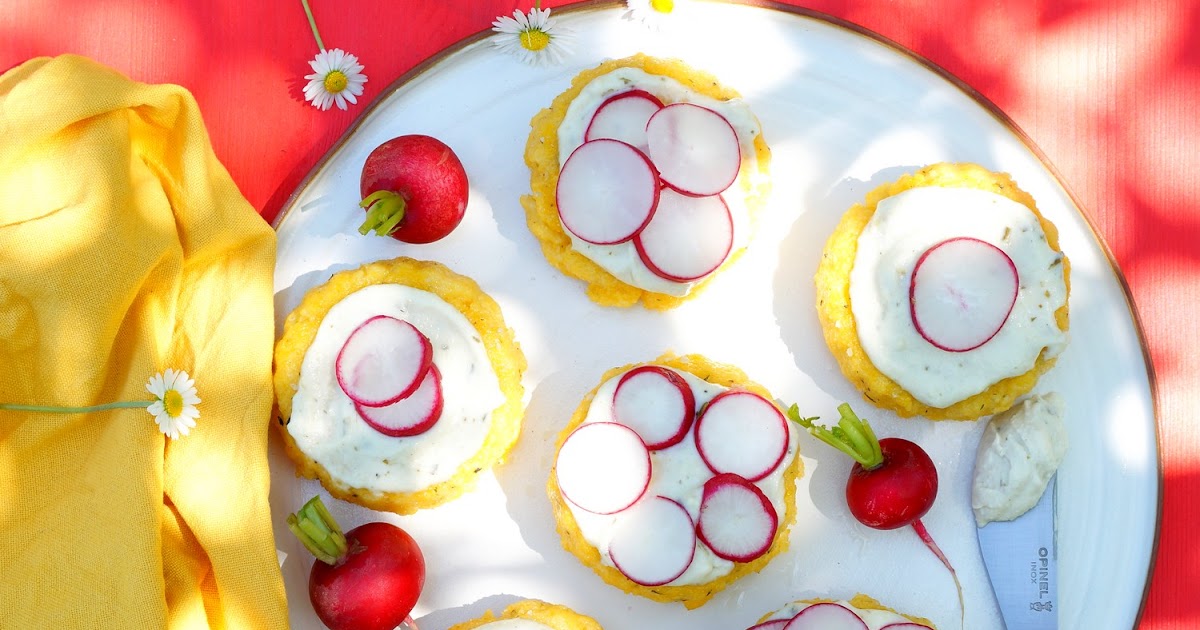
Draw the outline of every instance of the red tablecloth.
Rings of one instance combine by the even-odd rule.
[[[1194,322],[1200,283],[1200,171],[1200,0],[1008,0],[810,0],[786,1],[862,25],[918,53],[965,81],[1001,108],[1040,146],[1087,212],[1125,274],[1143,324],[1156,375],[1160,449],[1164,479],[1161,539],[1141,628],[1184,630],[1200,627],[1200,546],[1189,540],[1190,523],[1200,516],[1200,430],[1185,410],[1200,401],[1200,334]],[[142,81],[179,83],[192,91],[200,104],[217,153],[252,204],[270,219],[304,176],[373,98],[403,73],[445,47],[488,27],[494,17],[529,5],[511,0],[431,1],[311,0],[325,43],[358,54],[370,79],[361,102],[347,111],[320,112],[303,101],[301,91],[315,47],[300,1],[186,0],[3,0],[0,4],[0,71],[35,56],[73,52],[89,56]],[[754,33],[730,33],[729,37],[754,37]]]

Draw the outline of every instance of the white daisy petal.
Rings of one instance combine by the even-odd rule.
[[[303,77],[309,81],[303,89],[304,98],[315,107],[323,111],[327,110],[335,104],[342,110],[347,110],[347,101],[357,105],[357,96],[363,93],[363,84],[367,82],[367,77],[361,73],[364,68],[356,56],[338,48],[322,51],[309,63],[315,73]],[[326,82],[330,74],[335,72],[340,73],[345,81],[344,85],[335,92],[331,92]]]
[[[518,33],[521,29],[521,25],[517,21],[510,17],[504,16],[499,16],[493,23],[493,30],[503,33]]]

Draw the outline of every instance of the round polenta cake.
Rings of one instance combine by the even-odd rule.
[[[874,404],[906,417],[917,415],[932,419],[971,420],[1005,411],[1020,397],[1031,390],[1039,377],[1054,365],[1056,357],[1045,349],[1028,357],[1028,370],[996,380],[981,390],[946,404],[936,405],[921,401],[896,381],[901,375],[886,375],[872,360],[861,342],[860,328],[879,325],[876,321],[856,321],[851,296],[851,279],[861,237],[881,202],[923,187],[964,188],[993,193],[1027,208],[1044,235],[1044,244],[1053,255],[1049,273],[1056,275],[1061,271],[1062,303],[1048,315],[1048,322],[1065,336],[1068,329],[1069,261],[1059,248],[1057,228],[1039,212],[1032,196],[1024,191],[1006,174],[992,172],[978,165],[938,163],[880,186],[868,193],[864,202],[853,206],[844,214],[826,244],[815,278],[817,312],[826,343],[844,375]],[[954,210],[960,213],[983,212],[979,208],[964,206]],[[1003,343],[992,340],[983,345]]]
[[[555,98],[549,107],[538,112],[531,121],[531,131],[525,148],[525,161],[531,172],[531,194],[521,197],[529,229],[538,240],[546,260],[564,274],[583,281],[589,298],[603,306],[628,307],[640,302],[647,308],[659,310],[670,309],[695,296],[714,277],[736,260],[749,242],[759,215],[766,204],[770,189],[769,167],[771,154],[757,121],[741,101],[738,92],[722,85],[713,75],[692,68],[679,60],[661,59],[638,54],[627,58],[607,61],[576,76],[567,90]],[[581,94],[588,94],[589,85],[614,73],[640,71],[662,84],[671,83],[673,97],[734,106],[747,113],[747,128],[742,141],[742,167],[736,180],[727,192],[739,197],[746,216],[739,222],[735,213],[735,238],[732,250],[717,269],[686,286],[681,285],[681,294],[675,295],[639,287],[622,280],[575,247],[577,243],[564,228],[558,213],[556,193],[561,167],[560,134],[572,105]],[[652,92],[657,88],[627,83],[634,80],[622,77],[613,90],[647,89]],[[576,108],[589,117],[601,103],[583,103],[582,97]],[[656,95],[667,106],[674,101],[660,90]],[[619,256],[636,260],[639,256],[625,252]]]
[[[796,481],[804,474],[796,431],[790,428],[789,447],[774,471],[760,482],[775,486],[768,492],[777,497],[777,528],[766,552],[750,561],[728,563],[710,579],[695,583],[679,583],[675,581],[659,586],[645,586],[629,579],[587,538],[571,504],[564,498],[557,479],[557,462],[549,477],[547,488],[562,545],[606,582],[626,592],[664,603],[679,602],[692,609],[702,606],[718,593],[744,576],[759,572],[775,557],[787,550],[789,539],[789,532],[797,517],[795,501]],[[598,396],[611,396],[611,381],[633,369],[648,365],[665,367],[696,379],[697,383],[711,390],[707,396],[729,390],[753,392],[771,401],[769,392],[736,367],[719,363],[697,354],[679,356],[666,354],[650,362],[611,369],[604,374],[599,385],[586,395],[557,438],[556,454],[574,430],[588,420],[591,409]],[[658,452],[675,451],[694,441],[694,433],[690,428],[688,435],[681,443]],[[695,561],[699,561],[701,553],[712,554],[698,541]],[[646,497],[659,492],[652,485],[646,492]],[[682,505],[689,502],[689,497],[674,497]],[[697,394],[696,409],[702,408],[701,394]]]
[[[523,600],[508,606],[498,617],[490,611],[478,618],[451,626],[448,630],[489,630],[494,625],[504,627],[496,622],[508,620],[523,620],[535,623],[549,630],[602,630],[602,626],[593,618],[576,612],[566,606],[552,604],[537,600]]]
[[[447,502],[473,487],[478,475],[501,462],[518,438],[523,411],[523,387],[520,381],[527,364],[513,333],[504,322],[499,306],[471,280],[436,262],[400,258],[374,262],[333,275],[328,282],[309,291],[287,319],[275,349],[274,385],[279,416],[278,426],[288,455],[296,462],[298,475],[318,479],[333,496],[374,509],[406,514]],[[318,348],[340,348],[353,325],[381,313],[415,319],[422,308],[441,317],[448,314],[462,332],[456,343],[469,346],[488,363],[492,374],[484,402],[470,400],[476,392],[456,390],[443,379],[444,406],[439,420],[426,432],[412,437],[394,437],[372,430],[356,413],[354,404],[339,387],[332,363]],[[434,361],[450,350],[448,342],[433,343]],[[476,414],[457,411],[465,405],[476,404]],[[459,371],[488,373],[468,364]],[[454,366],[443,366],[442,379]]]
[[[802,610],[812,605],[831,603],[840,605],[849,608],[862,617],[875,617],[869,620],[864,619],[868,630],[885,627],[889,624],[900,623],[912,623],[927,627],[930,630],[935,630],[935,626],[927,619],[897,612],[868,596],[860,593],[846,601],[816,598],[796,601],[773,613],[769,613],[761,617],[756,623],[761,624],[778,619],[789,619]]]

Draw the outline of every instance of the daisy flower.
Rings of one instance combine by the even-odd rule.
[[[145,388],[155,396],[155,400],[118,401],[82,407],[27,404],[0,403],[0,411],[11,411],[45,413],[78,414],[137,408],[146,409],[153,417],[162,433],[172,439],[187,435],[190,429],[195,427],[199,413],[195,406],[200,402],[194,382],[185,371],[168,368],[164,373],[153,376]]]
[[[146,386],[147,390],[157,398],[146,409],[153,417],[163,434],[172,439],[177,439],[181,436],[187,435],[190,429],[195,427],[199,413],[195,406],[200,402],[194,382],[186,372],[168,368],[164,373],[153,376]]]
[[[347,110],[347,101],[352,104],[357,104],[357,97],[363,93],[363,85],[368,79],[362,72],[364,66],[358,63],[357,57],[340,49],[321,50],[309,64],[315,72],[304,77],[309,80],[304,90],[305,99],[323,111],[335,104],[342,110]]]
[[[690,0],[626,0],[628,11],[623,15],[627,19],[641,22],[649,28],[657,30],[667,25],[672,16],[678,15]]]
[[[340,49],[327,50],[321,37],[308,0],[301,0],[302,4],[319,52],[309,64],[315,73],[304,76],[309,81],[303,90],[305,99],[319,109],[325,111],[335,104],[342,110],[347,110],[347,103],[357,104],[357,97],[363,93],[363,84],[367,83],[367,78],[362,72],[364,66],[358,63],[357,57]]]
[[[527,14],[515,9],[513,17],[499,16],[493,23],[493,30],[501,35],[493,39],[493,45],[505,52],[516,56],[522,61],[535,66],[545,64],[551,65],[559,63],[569,54],[572,35],[568,29],[557,26],[555,20],[550,17],[551,9],[540,9],[537,5]]]

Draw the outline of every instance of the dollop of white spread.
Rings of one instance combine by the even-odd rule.
[[[861,233],[850,278],[851,307],[862,348],[876,367],[921,402],[934,407],[944,408],[982,391],[998,381],[1027,372],[1044,351],[1046,359],[1059,355],[1067,342],[1067,333],[1059,329],[1053,313],[1067,302],[1062,254],[1052,249],[1036,216],[1025,206],[1000,195],[971,188],[924,187],[911,189],[880,201],[872,217]],[[992,244],[1006,253],[1017,268],[1019,282],[1018,295],[1008,318],[995,336],[978,348],[963,352],[944,351],[923,338],[912,322],[908,291],[916,262],[927,249],[943,241],[958,237],[972,237]]]
[[[701,457],[695,443],[694,424],[680,443],[651,453],[652,477],[643,499],[662,496],[675,500],[686,509],[694,522],[698,519],[704,483],[714,476]],[[600,515],[585,511],[566,501],[584,538],[599,551],[604,564],[615,567],[608,552],[609,544],[615,526],[624,513]],[[695,554],[691,564],[683,574],[667,585],[674,586],[704,584],[731,572],[736,563],[718,557],[698,539]],[[773,505],[782,528],[786,517],[784,474],[796,455],[798,448],[798,433],[787,422],[789,434],[787,451],[781,463],[769,475],[755,483]],[[604,382],[597,390],[583,423],[615,421],[612,410],[615,391],[623,372]],[[707,402],[728,388],[713,384],[684,371],[674,370],[687,382],[694,394],[696,409],[700,411]]]
[[[1048,393],[1027,398],[1009,410],[992,418],[984,430],[977,453],[972,496],[972,505],[978,527],[993,521],[1007,521],[1017,518],[1037,504],[1064,457],[1068,446],[1068,439],[1064,421],[1064,402],[1058,394]]]
[[[542,623],[526,619],[516,618],[511,619],[506,619],[488,623],[478,626],[478,630],[554,630],[554,629]]]
[[[868,630],[879,630],[890,624],[899,623],[915,623],[910,619],[892,611],[873,609],[864,609],[856,607],[845,599],[834,602],[850,610],[860,617],[866,625]],[[767,620],[790,619],[814,604],[802,602],[793,602],[772,614]]]
[[[302,451],[325,468],[334,480],[349,486],[385,492],[414,492],[450,478],[459,466],[480,449],[491,426],[491,413],[506,400],[479,334],[462,313],[435,294],[399,284],[377,284],[360,289],[333,306],[325,316],[305,356],[287,430]],[[348,337],[363,322],[376,315],[386,315],[409,322],[429,338],[433,349],[433,361],[441,374],[444,403],[441,418],[427,432],[411,437],[390,437],[376,431],[359,417],[350,398],[341,390],[335,375],[335,359]]]
[[[711,109],[724,117],[734,129],[741,147],[742,165],[735,183],[721,194],[730,211],[734,226],[734,242],[730,252],[744,248],[749,238],[749,215],[746,204],[747,193],[757,188],[764,176],[759,172],[754,140],[761,132],[760,122],[742,99],[722,101],[697,93],[670,77],[648,73],[638,68],[622,67],[592,79],[571,102],[558,129],[559,165],[564,164],[573,151],[583,143],[586,130],[597,109],[611,96],[638,88],[654,95],[666,105],[678,102],[692,103]],[[631,241],[612,245],[596,245],[580,240],[564,228],[564,232],[571,238],[573,248],[625,283],[649,291],[676,296],[686,295],[697,282],[675,282],[656,275],[643,264]]]

